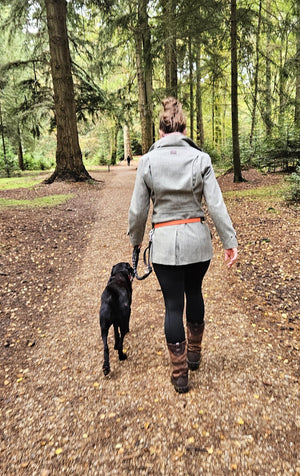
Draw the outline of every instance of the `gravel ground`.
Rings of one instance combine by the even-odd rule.
[[[129,360],[120,363],[113,348],[113,331],[109,336],[112,374],[105,378],[102,373],[102,354],[98,318],[101,293],[105,286],[113,263],[131,260],[131,248],[126,235],[127,215],[135,174],[135,167],[124,164],[101,176],[105,177],[105,187],[99,187],[90,194],[89,224],[85,231],[81,250],[77,240],[76,251],[79,257],[68,270],[64,264],[64,279],[57,277],[58,292],[50,294],[46,305],[35,317],[42,322],[32,332],[25,348],[16,342],[14,347],[7,344],[7,337],[3,336],[1,372],[0,472],[8,476],[87,475],[191,475],[300,475],[299,446],[299,373],[297,357],[298,344],[293,336],[294,354],[289,353],[282,335],[264,322],[255,324],[250,310],[241,297],[247,291],[247,282],[242,289],[237,270],[228,271],[223,263],[223,253],[218,242],[214,239],[215,257],[205,280],[206,322],[202,363],[198,371],[190,373],[190,392],[183,395],[176,394],[170,382],[170,367],[163,331],[163,307],[162,296],[154,273],[145,281],[133,283],[133,301],[130,331],[124,341]],[[233,293],[236,284],[240,293]],[[78,238],[83,236],[78,229]]]

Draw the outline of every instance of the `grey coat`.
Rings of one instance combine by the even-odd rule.
[[[153,204],[152,224],[187,218],[204,217],[204,212],[202,206],[202,198],[204,197],[207,207],[225,249],[237,247],[236,235],[223,200],[222,194],[215,176],[209,155],[203,152],[188,138],[181,134],[169,134],[156,142],[140,160],[129,211],[129,225],[128,232],[132,246],[142,243],[151,200]],[[183,224],[160,227],[154,230],[151,257],[153,263],[172,265],[181,265],[210,260],[212,256],[211,232],[205,222]]]

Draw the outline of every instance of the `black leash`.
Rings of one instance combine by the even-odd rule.
[[[150,257],[151,239],[149,243],[149,244],[145,250],[144,251],[143,256],[144,266],[145,264],[147,270],[145,274],[143,276],[139,276],[137,270],[139,258],[140,251],[141,251],[138,245],[134,246],[132,258],[133,268],[136,279],[140,280],[144,280],[146,278],[151,274],[152,270],[152,268],[150,264]]]

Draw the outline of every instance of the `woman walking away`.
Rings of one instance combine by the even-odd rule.
[[[160,115],[159,122],[160,138],[140,160],[129,211],[129,225],[128,232],[132,246],[141,245],[143,238],[151,199],[153,203],[152,223],[154,230],[152,239],[151,260],[163,294],[165,306],[165,334],[172,366],[171,381],[178,393],[188,392],[188,369],[195,370],[199,368],[201,353],[201,346],[204,329],[204,305],[202,293],[202,282],[212,257],[211,235],[205,219],[201,201],[203,196],[225,251],[225,260],[230,268],[237,258],[237,244],[236,235],[229,216],[217,181],[214,173],[209,155],[201,151],[186,135],[186,120],[180,102],[171,96],[163,101],[163,110]],[[186,301],[187,340],[183,321],[184,298]]]

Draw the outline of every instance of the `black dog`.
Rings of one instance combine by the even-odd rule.
[[[124,337],[129,330],[129,322],[131,310],[132,292],[132,281],[134,277],[134,271],[129,263],[122,262],[113,266],[110,278],[101,296],[100,319],[101,336],[103,341],[104,349],[104,356],[103,371],[105,376],[110,372],[109,351],[107,340],[109,328],[113,325],[114,328],[115,342],[114,350],[118,350],[119,360],[124,360],[128,358],[123,351],[123,343]]]

